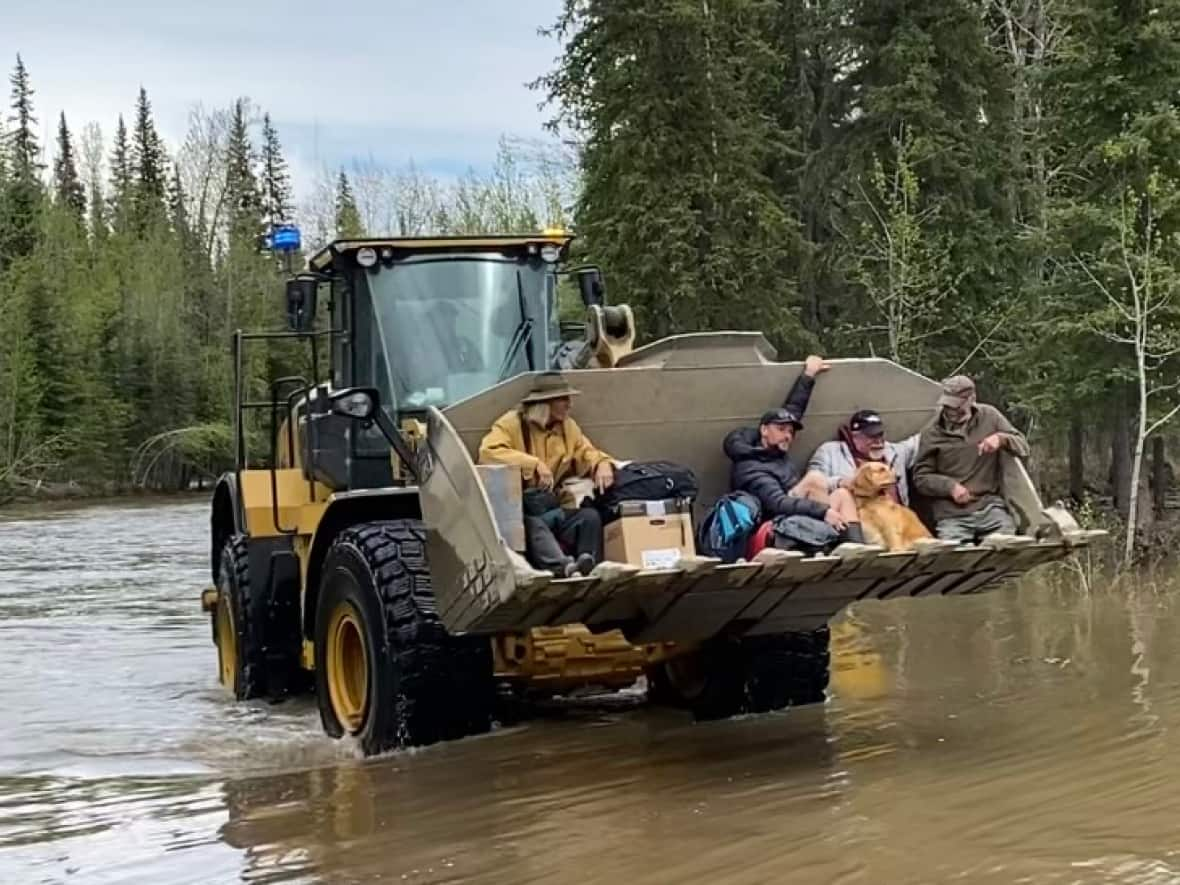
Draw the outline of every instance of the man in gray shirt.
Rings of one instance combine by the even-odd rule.
[[[878,461],[887,464],[898,478],[895,498],[903,505],[908,506],[910,501],[907,472],[913,466],[918,446],[918,434],[896,443],[887,441],[885,437],[885,424],[878,412],[871,410],[862,410],[855,413],[848,422],[839,429],[839,439],[820,444],[808,463],[808,475],[816,482],[821,474],[828,493],[838,488],[849,488],[853,477],[860,466],[867,461]]]

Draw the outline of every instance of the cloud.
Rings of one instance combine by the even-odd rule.
[[[189,109],[199,101],[208,107],[225,106],[242,94],[270,112],[296,168],[346,164],[354,156],[400,167],[412,159],[424,170],[457,175],[469,167],[484,168],[493,160],[499,135],[540,136],[545,115],[537,106],[542,97],[524,84],[549,70],[559,47],[536,31],[556,19],[562,0],[450,0],[445,5],[400,1],[359,7],[304,0],[238,2],[210,0],[167,8],[140,0],[108,0],[102,3],[46,0],[37,4],[8,4],[0,17],[0,61],[22,53],[36,91],[36,106],[47,145],[60,111],[65,111],[75,132],[87,121],[98,121],[109,138],[119,112],[130,121],[140,84],[147,88],[161,132],[172,145],[182,139]]]

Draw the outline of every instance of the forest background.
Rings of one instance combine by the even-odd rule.
[[[551,115],[551,141],[504,139],[491,171],[449,179],[364,162],[320,171],[298,204],[279,135],[266,111],[244,96],[225,108],[193,107],[184,140],[169,145],[159,136],[146,89],[119,119],[77,124],[35,103],[35,76],[16,58],[0,147],[0,501],[23,495],[184,488],[215,476],[230,460],[231,332],[238,328],[278,328],[283,319],[277,261],[257,244],[270,225],[295,220],[312,248],[337,236],[501,232],[561,225],[577,233],[578,255],[604,267],[612,302],[632,304],[644,340],[680,331],[735,328],[763,330],[785,358],[810,353],[886,356],[933,378],[963,371],[1031,437],[1035,478],[1047,498],[1070,498],[1086,513],[1135,514],[1145,540],[1164,523],[1175,478],[1169,456],[1180,392],[1180,0],[567,0],[558,22],[535,22],[554,40],[555,63],[531,84]],[[256,385],[293,358],[278,344],[246,364]],[[56,139],[41,139],[40,114],[55,120]]]

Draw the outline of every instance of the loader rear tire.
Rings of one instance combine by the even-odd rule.
[[[824,702],[829,681],[829,629],[825,626],[816,630],[795,632],[779,635],[749,637],[742,641],[746,661],[748,708],[750,712],[759,713],[783,708]]]
[[[717,638],[705,643],[696,651],[667,661],[649,673],[649,698],[658,703],[669,703],[690,710],[698,721],[721,719],[748,713],[763,713],[792,706],[824,702],[829,679],[829,634],[826,626],[813,631],[802,631],[778,635],[749,637],[738,640]]]
[[[226,541],[221,554],[217,586],[218,601],[211,615],[214,641],[218,651],[219,681],[239,700],[253,699],[265,694],[265,670],[266,662],[264,633],[266,614],[265,602],[255,590],[251,581],[247,551],[247,538],[235,534]]]
[[[718,638],[704,643],[695,651],[666,660],[648,673],[649,686],[648,697],[652,702],[688,709],[698,721],[728,718],[745,712],[745,684],[740,645],[734,640]]]
[[[355,736],[366,756],[401,747],[425,745],[489,731],[495,698],[491,644],[486,638],[450,635],[437,616],[425,546],[425,528],[415,519],[363,523],[345,530],[334,540],[324,562],[315,623],[315,664],[317,700],[324,729],[332,737]]]

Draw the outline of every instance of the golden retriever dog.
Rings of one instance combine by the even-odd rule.
[[[897,479],[890,467],[882,462],[871,461],[862,464],[853,478],[851,490],[859,512],[863,533],[868,543],[882,546],[891,552],[911,550],[917,540],[930,538],[931,534],[913,511],[895,501],[889,494]]]

